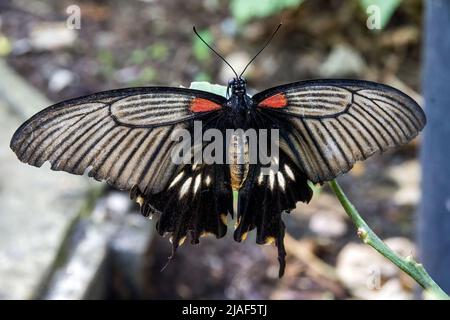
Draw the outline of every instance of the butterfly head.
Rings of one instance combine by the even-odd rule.
[[[246,92],[247,81],[242,77],[238,77],[231,79],[228,83],[228,88],[227,92],[231,90],[231,95],[245,96]]]
[[[282,24],[280,23],[276,29],[264,45],[253,57],[247,64],[239,75],[226,59],[220,54],[204,40],[196,30],[194,25],[193,30],[197,37],[213,52],[224,62],[228,65],[235,75],[235,77],[229,81],[227,89],[227,98],[231,97],[229,96],[230,89],[232,94],[239,97],[246,97],[246,80],[242,76],[250,65],[256,58],[267,46],[273,38],[280,28]]]

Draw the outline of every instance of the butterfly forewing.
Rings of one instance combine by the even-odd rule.
[[[21,161],[40,167],[46,160],[50,162],[53,170],[61,170],[76,174],[83,174],[87,169],[90,176],[100,180],[106,180],[116,188],[130,190],[135,184],[142,189],[160,191],[169,181],[170,174],[174,169],[173,163],[167,157],[176,143],[169,137],[175,129],[188,128],[193,120],[200,119],[216,111],[220,113],[220,107],[226,102],[223,97],[201,91],[179,88],[148,87],[113,90],[63,102],[50,107],[35,115],[18,129],[12,138],[11,147]]]
[[[416,136],[426,123],[425,115],[415,101],[401,92],[391,87],[367,81],[349,80],[314,80],[295,83],[266,90],[253,97],[258,111],[278,125],[281,139],[280,145],[285,151],[307,175],[308,179],[315,183],[327,181],[351,169],[356,161],[365,159],[377,152],[382,152],[389,148],[405,144]]]

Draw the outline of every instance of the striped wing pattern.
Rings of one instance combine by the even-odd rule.
[[[157,126],[162,123],[171,123],[183,121],[194,116],[187,107],[193,99],[193,97],[182,94],[169,93],[156,95],[151,93],[149,94],[139,94],[123,98],[115,102],[110,105],[110,113],[116,119],[118,123],[135,127],[142,127]]]
[[[90,176],[98,180],[105,180],[116,188],[129,190],[134,186],[148,193],[161,191],[168,182],[176,166],[170,160],[170,152],[176,143],[170,139],[170,134],[177,129],[188,128],[190,120],[205,115],[190,111],[191,103],[198,98],[208,99],[223,105],[225,98],[199,91],[179,88],[168,88],[150,87],[123,89],[104,92],[76,99],[68,100],[45,109],[31,118],[18,129],[11,140],[11,147],[21,161],[39,167],[48,160],[53,170],[61,170],[80,175],[88,171]]]
[[[414,138],[425,125],[426,119],[422,110],[415,101],[400,91],[385,85],[365,81],[343,80],[334,80],[322,81],[317,80],[291,84],[270,89],[254,96],[255,104],[271,96],[283,94],[286,101],[284,108],[258,108],[259,112],[278,123],[280,130],[280,148],[288,154],[307,175],[308,179],[315,183],[320,183],[333,179],[337,176],[350,170],[356,161],[365,159],[377,152],[382,152],[390,148],[402,145]]]

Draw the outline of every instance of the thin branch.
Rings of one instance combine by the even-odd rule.
[[[412,256],[409,256],[405,258],[400,257],[381,240],[373,231],[362,218],[356,209],[346,196],[336,180],[331,180],[329,184],[331,188],[336,195],[348,215],[356,226],[358,235],[361,240],[372,247],[385,257],[410,276],[429,293],[431,293],[434,297],[444,299],[449,299],[449,297],[435,282],[430,276],[422,265],[414,260]]]

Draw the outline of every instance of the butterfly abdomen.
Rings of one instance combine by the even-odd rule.
[[[238,191],[241,187],[247,177],[249,169],[249,147],[248,142],[245,136],[236,132],[231,136],[228,152],[230,168],[231,184],[233,190]]]

